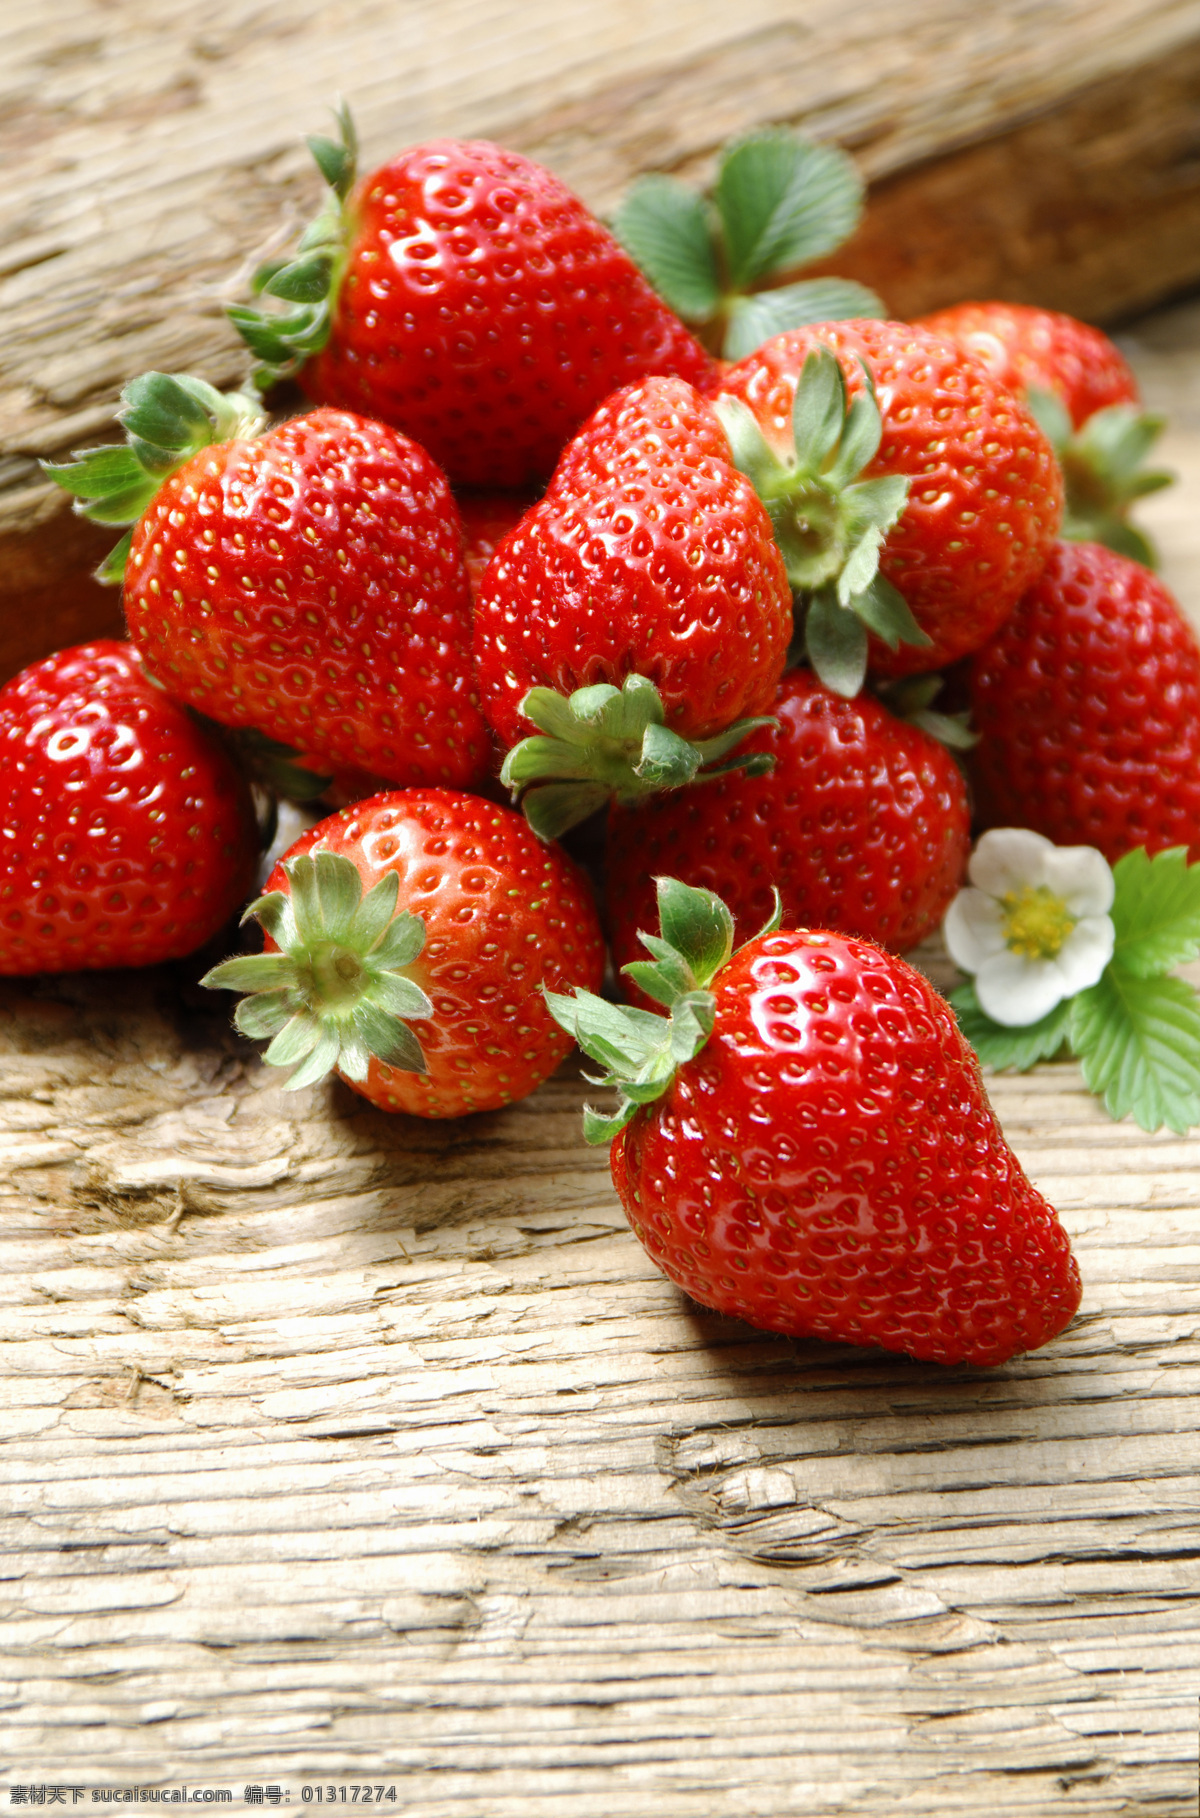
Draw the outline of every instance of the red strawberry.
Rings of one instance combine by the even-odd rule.
[[[959,344],[990,372],[1001,385],[1023,397],[1032,390],[1055,393],[1067,409],[1077,429],[1096,411],[1120,403],[1139,403],[1136,379],[1119,349],[1101,331],[1066,314],[1023,304],[992,301],[961,303],[917,318],[914,326]]]
[[[60,483],[92,500],[84,512],[105,522],[134,522],[124,580],[128,628],[150,667],[175,696],[230,727],[248,727],[304,752],[318,768],[366,771],[401,783],[473,783],[486,773],[491,741],[475,705],[469,655],[470,605],[459,518],[444,477],[424,451],[390,428],[341,411],[317,410],[258,436],[247,398],[226,399],[194,380],[151,373],[126,389],[123,417],[131,445],[85,452],[73,465],[50,470]]]
[[[780,892],[786,925],[820,927],[866,936],[895,951],[912,947],[939,924],[963,877],[970,846],[970,817],[962,775],[948,751],[926,732],[895,717],[868,694],[849,702],[828,690],[807,670],[785,674],[772,710],[778,726],[756,732],[741,750],[771,753],[775,768],[755,777],[739,771],[702,785],[661,795],[639,808],[610,811],[607,871],[609,933],[617,968],[639,957],[638,930],[655,925],[655,878],[666,875],[717,893],[733,913],[737,939],[746,940],[771,914],[773,888]]]
[[[635,1233],[660,1268],[699,1302],[772,1331],[873,1345],[948,1364],[996,1365],[1046,1342],[1063,1328],[1079,1306],[1079,1279],[1066,1234],[1009,1149],[989,1108],[975,1058],[949,1007],[917,972],[870,943],[812,930],[766,932],[732,955],[732,921],[718,899],[665,879],[660,894],[662,938],[647,942],[656,958],[635,968],[640,986],[670,1009],[670,1018],[625,1011],[585,995],[551,999],[551,1008],[623,1092],[615,1118],[589,1117],[591,1140],[613,1136],[611,1174]]]
[[[274,1037],[265,1059],[281,1067],[300,1063],[287,1086],[310,1085],[334,1068],[348,1084],[380,1107],[438,1118],[497,1108],[527,1095],[553,1071],[570,1047],[544,1008],[542,988],[584,984],[598,988],[604,969],[604,943],[587,881],[566,854],[542,842],[515,811],[460,792],[433,789],[390,792],[350,806],[305,833],[277,865],[253,911],[267,931],[266,954],[227,961],[205,976],[206,985],[256,993],[238,1004],[236,1024],[246,1035]]]
[[[725,374],[717,407],[738,446],[738,460],[768,500],[792,581],[809,603],[806,638],[813,664],[839,692],[854,693],[868,657],[878,674],[900,676],[937,669],[983,644],[1040,570],[1057,531],[1062,507],[1061,480],[1052,448],[1028,410],[954,343],[904,324],[865,320],[820,325],[779,335]],[[824,349],[834,354],[851,404],[838,406]],[[847,653],[852,631],[861,641],[852,664]],[[867,404],[872,383],[883,422]],[[916,624],[906,631],[896,602]]]
[[[257,862],[257,828],[248,790],[226,753],[191,717],[148,679],[132,645],[107,640],[65,650],[28,668],[0,689],[0,738],[3,811],[0,820],[0,972],[7,975],[145,965],[186,956],[216,933],[245,899]]]
[[[1143,566],[1096,544],[1059,544],[1044,572],[972,665],[969,696],[980,739],[972,760],[983,825],[1029,826],[1060,845],[1094,845],[1112,862],[1134,848],[1190,847],[1192,860],[1200,859],[1200,644],[1169,591]]]
[[[923,317],[916,325],[954,340],[1018,395],[1026,397],[1055,448],[1064,472],[1067,506],[1062,535],[1073,540],[1100,542],[1151,566],[1155,555],[1145,536],[1127,520],[1135,500],[1170,483],[1173,475],[1140,465],[1164,426],[1164,418],[1141,411],[1135,378],[1117,347],[1100,331],[1065,314],[1017,304],[989,302],[961,304]]]
[[[619,779],[612,772],[626,728],[597,721],[594,701],[641,677],[659,731],[675,743],[710,741],[769,706],[782,671],[792,626],[790,589],[766,511],[731,461],[727,438],[707,402],[683,380],[653,378],[617,393],[602,406],[566,450],[547,493],[497,549],[481,589],[475,616],[475,654],[484,710],[504,745],[511,745],[536,725],[561,741],[577,736],[583,753],[573,768],[549,767],[548,774],[638,788],[645,725],[630,717],[631,755]],[[536,771],[504,779],[528,783]],[[532,740],[536,757],[548,741]]]
[[[356,150],[351,123],[342,115],[342,141],[309,140],[333,194],[320,224],[309,231],[296,261],[263,269],[260,288],[297,306],[280,316],[238,308],[231,318],[265,365],[264,379],[299,369],[300,382],[313,398],[382,418],[413,436],[432,452],[458,484],[519,487],[548,474],[565,440],[610,391],[649,373],[672,373],[701,384],[711,375],[709,357],[652,289],[619,244],[563,184],[540,166],[486,141],[437,140],[405,151],[354,186]]]

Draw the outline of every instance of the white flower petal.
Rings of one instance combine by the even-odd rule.
[[[1006,945],[1003,912],[996,900],[981,890],[968,887],[960,890],[948,909],[943,925],[943,935],[949,955],[964,972],[973,973],[989,958],[1003,951]]]
[[[1047,886],[1065,901],[1072,914],[1078,917],[1105,915],[1112,905],[1115,889],[1112,869],[1098,850],[1084,846],[1055,848],[1046,860],[1044,879]]]
[[[972,884],[995,898],[1043,884],[1047,856],[1055,851],[1053,843],[1030,829],[1006,828],[988,831],[982,835],[969,862],[968,873]]]
[[[1069,994],[1063,987],[1062,977],[1055,963],[1029,957],[1007,950],[986,961],[973,980],[977,998],[985,1013],[998,1023],[1009,1028],[1036,1023]]]
[[[1097,982],[1112,956],[1115,937],[1114,925],[1108,915],[1089,915],[1080,920],[1067,939],[1055,960],[1063,985],[1063,996],[1073,995]]]

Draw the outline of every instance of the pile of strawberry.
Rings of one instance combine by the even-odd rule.
[[[88,450],[51,472],[95,521],[129,528],[104,570],[122,584],[130,640],[60,653],[0,689],[5,750],[0,972],[139,965],[194,953],[253,895],[264,806],[279,789],[327,811],[275,863],[245,914],[262,925],[262,948],[215,966],[206,982],[244,993],[235,1020],[300,1087],[334,1072],[381,1107],[439,1118],[499,1107],[532,1091],[577,1040],[621,1094],[616,1117],[589,1115],[635,1229],[657,1261],[696,1298],[774,1329],[875,1343],[948,1362],[997,1363],[1056,1334],[1076,1310],[1080,1285],[1064,1232],[1003,1141],[954,1013],[898,955],[937,928],[963,881],[975,816],[1120,853],[1200,845],[1200,650],[1127,521],[1130,501],[1162,480],[1137,468],[1153,433],[1118,351],[1094,330],[1040,310],[978,304],[899,324],[860,286],[793,276],[854,226],[862,190],[841,154],[766,132],[728,150],[710,203],[663,177],[635,188],[611,235],[550,173],[490,143],[440,141],[409,150],[357,182],[352,127],[343,114],[339,139],[310,140],[330,196],[294,255],[259,272],[260,305],[230,312],[259,364],[245,393],[223,395],[188,375],[148,374],[125,389],[123,445]],[[308,402],[269,426],[261,397],[296,383]],[[628,1002],[602,998],[608,947]]]

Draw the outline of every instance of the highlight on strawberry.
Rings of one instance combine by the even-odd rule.
[[[611,1140],[611,1175],[634,1231],[660,1269],[696,1300],[768,1330],[877,1346],[948,1364],[997,1365],[1056,1336],[1079,1307],[1079,1278],[1066,1233],[1009,1148],[987,1103],[975,1058],[945,1001],[906,963],[870,943],[819,930],[767,927],[735,952],[733,916],[714,894],[662,878],[658,884],[659,934],[642,934],[650,958],[628,968],[638,987],[666,1013],[614,1006],[586,992],[546,995],[551,1011],[620,1095],[615,1114],[586,1113],[585,1132],[591,1142]]]
[[[604,968],[604,942],[587,878],[564,852],[539,840],[519,814],[476,796],[447,789],[380,793],[316,824],[285,853],[247,914],[265,930],[264,952],[229,959],[205,974],[204,985],[247,993],[235,1010],[235,1026],[252,1039],[271,1038],[264,1059],[273,1066],[294,1068],[287,1089],[313,1085],[332,1072],[379,1107],[437,1119],[499,1108],[526,1096],[554,1071],[571,1046],[548,1015],[541,989],[599,988]]]
[[[713,373],[708,355],[647,282],[615,238],[557,178],[538,164],[490,142],[441,139],[411,148],[357,181],[358,145],[349,111],[338,110],[338,139],[314,135],[307,142],[331,193],[292,257],[261,266],[253,286],[268,306],[233,307],[229,317],[257,359],[256,382],[263,386],[292,375],[313,400],[379,418],[418,440],[459,485],[517,488],[546,477],[568,437],[612,390],[655,372],[706,384]]]
[[[390,427],[343,411],[315,410],[268,430],[259,401],[242,393],[224,395],[189,375],[148,373],[122,392],[123,445],[86,450],[64,465],[45,465],[47,475],[76,496],[80,514],[100,524],[133,525],[101,570],[103,579],[121,583],[128,628],[148,667],[171,694],[226,727],[250,729],[302,755],[318,771],[359,770],[395,783],[470,786],[487,774],[492,744],[476,703],[470,656],[471,605],[458,515],[445,477],[423,449]]]
[[[852,158],[836,146],[820,143],[780,127],[745,135],[727,145],[719,156],[712,191],[707,197],[679,179],[658,172],[638,178],[627,191],[614,215],[614,231],[658,292],[713,353],[737,361],[780,332],[822,321],[886,315],[883,304],[865,285],[833,277],[780,281],[834,252],[858,228],[865,188]]]
[[[1088,1090],[1102,1097],[1113,1118],[1131,1117],[1148,1132],[1166,1126],[1181,1135],[1200,1120],[1200,993],[1175,970],[1200,956],[1200,865],[1189,865],[1186,848],[1129,852],[1112,867],[1093,847],[1057,847],[1034,831],[1013,828],[984,833],[969,863],[970,884],[954,899],[943,926],[948,952],[970,980],[950,995],[962,1029],[985,1065],[1022,1072],[1062,1052],[1078,1058]]]

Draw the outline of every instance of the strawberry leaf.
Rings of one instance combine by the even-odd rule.
[[[729,318],[722,350],[724,359],[740,361],[777,334],[824,321],[885,317],[886,311],[879,297],[865,287],[847,279],[813,279],[733,298],[729,305]]]
[[[722,230],[731,283],[735,289],[743,289],[766,276],[827,255],[855,229],[862,210],[863,184],[851,159],[836,147],[817,144],[782,129],[750,135],[730,146],[721,158],[714,195]]]
[[[1114,867],[1115,897],[1110,911],[1116,935],[1112,963],[1128,973],[1143,978],[1165,973],[1200,956],[1200,865],[1188,866],[1186,847],[1176,847],[1149,857],[1143,847],[1125,855]]]
[[[974,1049],[981,1063],[996,1070],[1028,1071],[1039,1060],[1052,1058],[1067,1040],[1072,1000],[1064,1000],[1035,1024],[1013,1027],[996,1024],[980,1007],[973,985],[968,983],[955,990],[949,998],[964,1036]]]
[[[1131,1115],[1144,1130],[1153,1131],[1166,1125],[1180,1135],[1200,1121],[1200,1003],[1192,986],[1175,977],[1138,978],[1111,963],[1098,983],[1071,1000],[1070,1038],[1089,1090],[1104,1096],[1106,1107],[1114,1119]]]
[[[619,205],[613,223],[615,233],[656,290],[685,321],[703,323],[715,314],[721,297],[710,213],[702,197],[688,185],[666,175],[649,175],[636,182]]]
[[[838,602],[835,587],[827,586],[814,591],[804,621],[805,653],[814,671],[827,688],[847,699],[853,699],[861,690],[866,674],[868,651],[867,629],[862,620]]]

